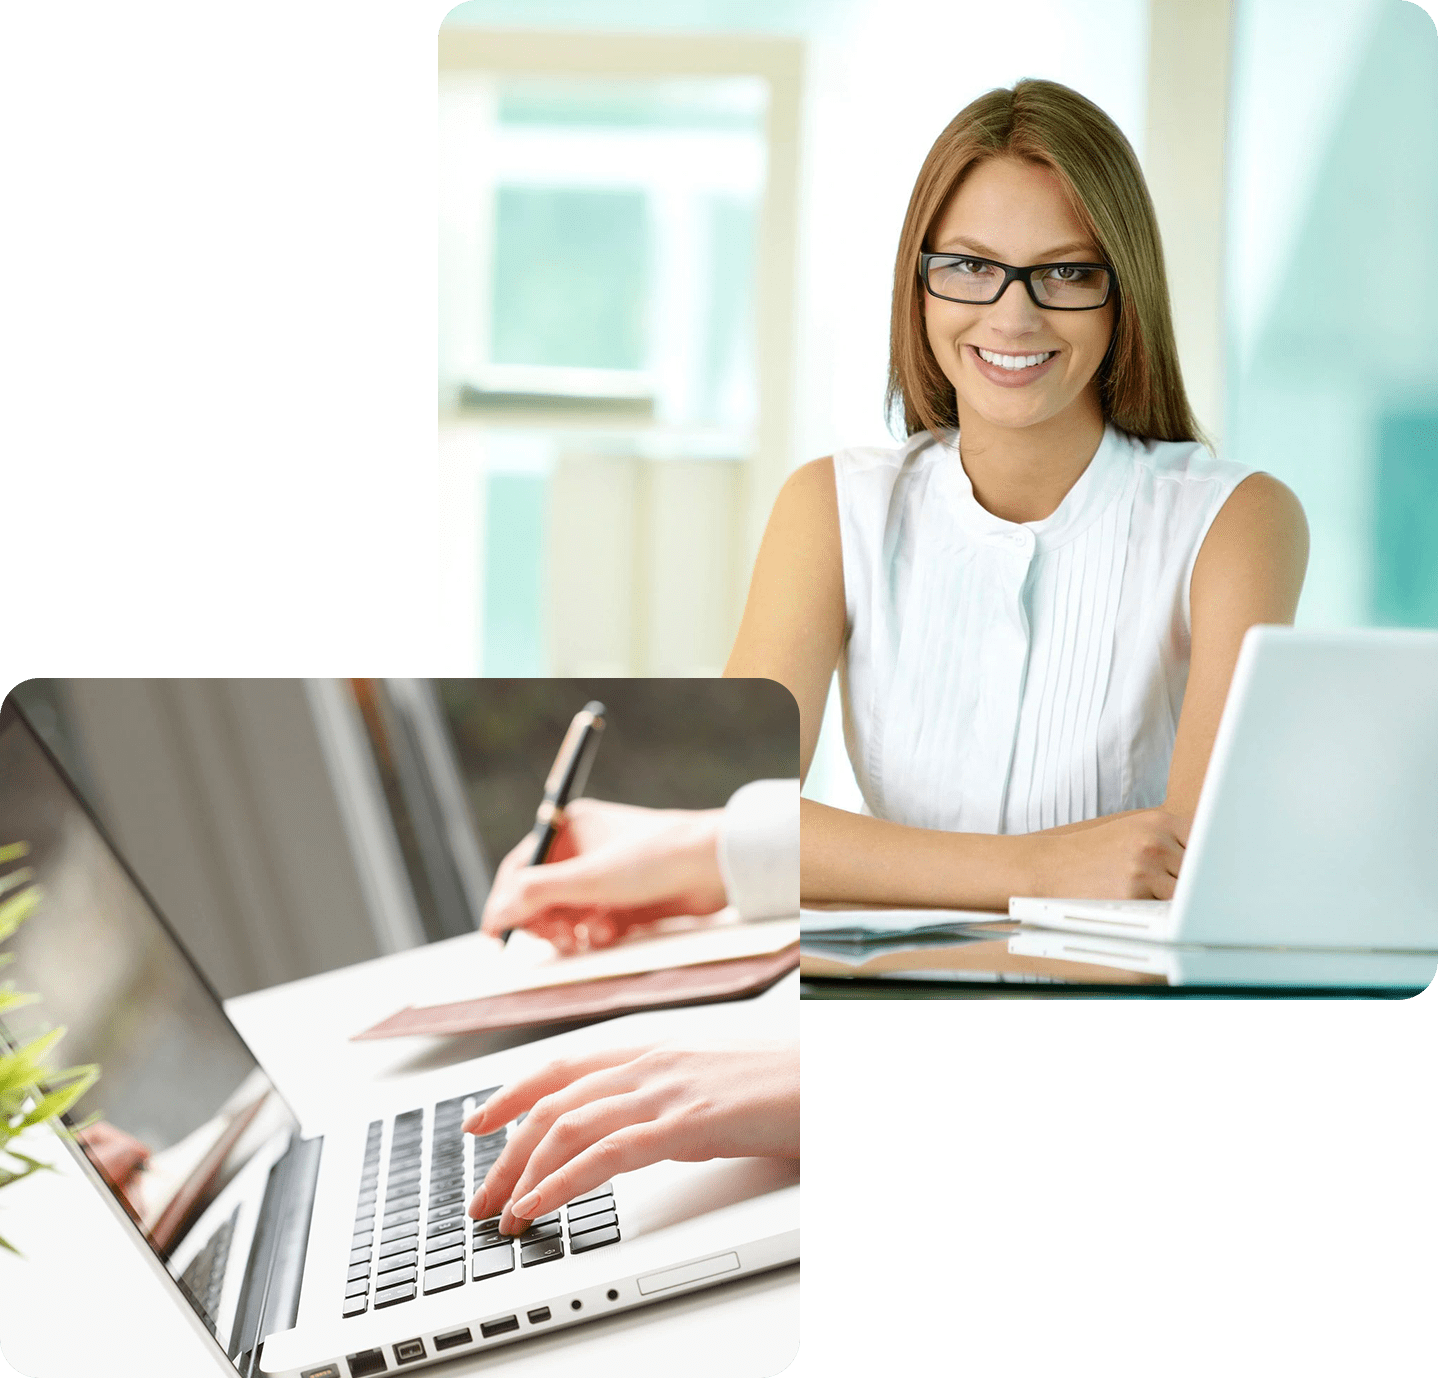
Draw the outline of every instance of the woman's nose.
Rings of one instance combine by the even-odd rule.
[[[1031,299],[1025,284],[1021,279],[1014,279],[998,299],[988,307],[990,324],[1001,333],[1017,336],[1032,333],[1040,327],[1039,310]]]

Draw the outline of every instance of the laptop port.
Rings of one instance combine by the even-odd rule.
[[[395,1344],[394,1349],[396,1360],[401,1363],[408,1363],[427,1357],[422,1339],[416,1338]]]
[[[517,1314],[510,1316],[481,1324],[481,1332],[483,1337],[488,1338],[519,1329],[519,1322]]]
[[[433,1343],[437,1352],[472,1342],[472,1333],[469,1328],[459,1330],[435,1336]]]
[[[333,1364],[328,1364],[323,1367],[304,1371],[301,1378],[340,1378],[339,1368]]]
[[[377,1348],[347,1355],[347,1361],[352,1378],[366,1378],[370,1375],[386,1372],[388,1367],[382,1350]]]
[[[551,1312],[549,1307],[545,1306],[527,1312],[528,1321],[532,1324],[538,1324],[546,1322],[551,1319]]]

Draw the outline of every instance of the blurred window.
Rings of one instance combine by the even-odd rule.
[[[512,56],[485,69],[485,49],[474,49],[474,65],[442,63],[440,77],[440,435],[450,547],[468,564],[449,575],[457,628],[477,641],[477,668],[489,675],[714,673],[721,666],[743,602],[746,470],[758,447],[760,395],[756,320],[769,139],[770,78],[752,73],[677,75],[664,62],[703,66],[707,40],[675,38],[667,58],[610,38],[613,63],[629,74],[539,75]],[[583,577],[594,606],[584,618],[566,617],[559,591]],[[678,546],[664,533],[702,509],[705,519]],[[534,37],[534,63],[542,69],[549,45]],[[658,585],[668,598],[653,604],[647,590]]]

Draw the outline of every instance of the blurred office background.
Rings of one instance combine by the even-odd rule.
[[[791,695],[772,682],[703,680],[30,680],[12,694],[221,996],[228,997],[475,929],[496,864],[531,830],[549,769],[573,715],[593,698],[606,704],[606,725],[585,792],[588,796],[653,807],[716,808],[750,779],[797,776],[798,714]]]
[[[777,488],[795,465],[844,445],[894,443],[881,412],[894,247],[914,174],[938,130],[978,92],[1032,74],[1080,89],[1114,117],[1142,159],[1161,221],[1185,375],[1200,421],[1223,453],[1282,477],[1305,503],[1314,542],[1300,625],[1438,625],[1438,321],[1422,296],[1438,246],[1438,40],[1422,9],[1389,0],[1037,0],[996,10],[932,0],[466,0],[448,14],[439,33],[440,168],[439,403],[447,633],[480,674],[709,675],[721,669],[738,622],[754,550]],[[832,707],[807,791],[841,805],[856,802]]]

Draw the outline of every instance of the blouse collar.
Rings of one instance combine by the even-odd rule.
[[[939,438],[938,454],[941,483],[962,526],[975,537],[1011,539],[1024,531],[1031,533],[1040,549],[1050,549],[1072,540],[1108,508],[1121,492],[1131,467],[1126,437],[1107,423],[1098,447],[1087,466],[1052,514],[1042,520],[1016,524],[993,515],[979,503],[960,458],[958,430],[944,431]]]

